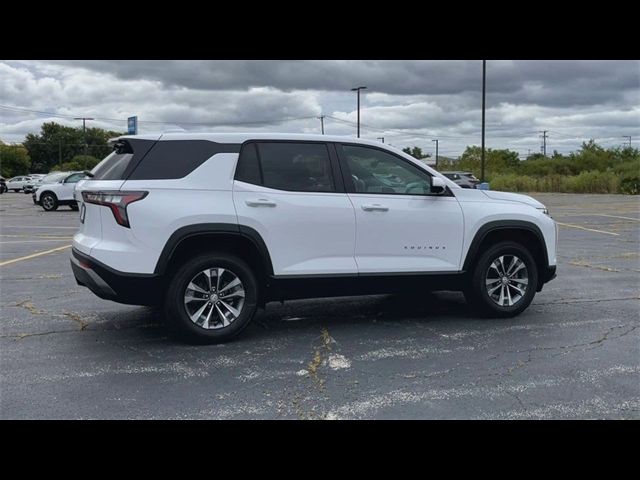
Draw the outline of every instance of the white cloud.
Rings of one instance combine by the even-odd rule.
[[[333,134],[355,134],[355,94],[348,89],[361,83],[369,87],[362,94],[362,136],[373,138],[384,136],[386,141],[397,146],[416,145],[433,151],[432,138],[440,138],[440,151],[447,156],[461,153],[467,144],[480,144],[480,61],[72,61],[0,61],[0,104],[70,116],[88,116],[97,118],[90,125],[125,130],[127,116],[138,115],[142,132],[157,131],[169,126],[150,122],[174,122],[187,130],[320,132],[319,115],[325,114],[325,132]],[[487,142],[489,146],[514,148],[522,152],[539,150],[538,130],[549,129],[549,148],[567,151],[577,148],[584,139],[593,138],[608,140],[611,146],[624,135],[640,136],[640,61],[489,61],[487,75]],[[37,131],[43,122],[52,120],[75,126],[78,121],[0,109],[0,140],[20,141],[26,133]]]

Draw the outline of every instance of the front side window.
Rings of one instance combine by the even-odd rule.
[[[326,144],[283,142],[266,142],[257,144],[259,160],[263,179],[262,183],[264,187],[288,191],[313,192],[334,192],[335,190],[328,150]]]
[[[397,194],[416,195],[430,194],[430,176],[425,172],[396,156],[378,149],[360,146],[343,145],[343,151],[354,185],[355,193]]]
[[[86,175],[83,173],[77,173],[69,176],[65,181],[65,183],[76,183],[84,177]]]

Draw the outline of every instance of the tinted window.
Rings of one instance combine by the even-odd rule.
[[[151,140],[126,139],[116,143],[116,149],[98,164],[91,172],[95,175],[89,179],[96,180],[121,180],[125,179],[135,165],[144,157],[156,141]]]
[[[142,159],[129,178],[130,180],[143,179],[176,179],[185,177],[211,157],[218,153],[224,153],[239,152],[241,146],[237,144],[224,144],[203,140],[168,140],[156,142],[147,155]]]
[[[260,162],[263,176],[263,186],[280,190],[314,192],[331,192],[335,191],[327,146],[323,144],[286,142],[288,143],[271,142],[258,144]]]
[[[255,143],[248,143],[242,148],[235,175],[235,179],[244,182],[258,185],[262,184],[262,179],[258,157]]]
[[[353,180],[356,193],[372,193],[422,195],[430,193],[430,176],[419,168],[391,154],[377,149],[365,147],[344,145],[343,151]]]
[[[133,157],[133,154],[127,153],[119,154],[114,151],[99,163],[91,172],[95,175],[91,178],[94,180],[118,180],[124,178],[124,172],[127,168]]]

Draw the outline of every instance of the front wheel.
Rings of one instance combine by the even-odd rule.
[[[41,197],[41,202],[42,206],[45,211],[55,211],[58,207],[58,203],[57,199],[55,195],[51,193],[44,193]]]
[[[481,314],[496,317],[512,317],[518,315],[528,307],[535,295],[538,278],[537,266],[530,252],[523,246],[517,243],[508,241],[495,244],[480,255],[467,288],[464,293],[468,303]]]
[[[165,303],[166,317],[170,328],[188,341],[196,343],[218,343],[230,340],[239,334],[249,323],[255,314],[257,308],[258,288],[256,278],[249,266],[240,258],[222,253],[210,253],[197,256],[185,263],[173,276],[168,288]]]

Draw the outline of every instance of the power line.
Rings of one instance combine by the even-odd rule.
[[[539,133],[542,133],[543,143],[542,147],[542,151],[545,158],[547,156],[546,151],[546,140],[548,136],[547,134],[548,130],[543,130],[543,131]]]

